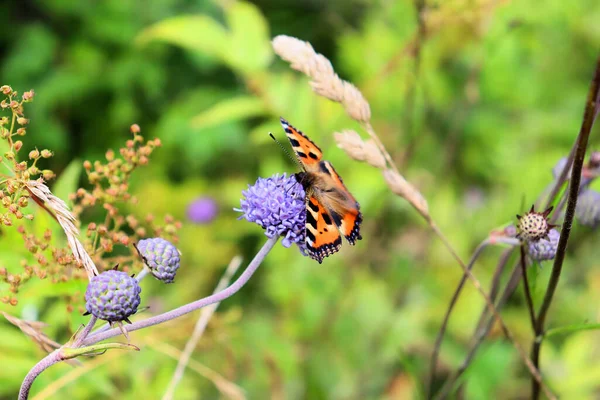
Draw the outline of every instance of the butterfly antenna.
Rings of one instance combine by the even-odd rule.
[[[269,132],[270,137],[276,142],[283,151],[295,164],[299,166],[300,169],[304,171],[304,167],[300,164],[296,158],[292,156],[288,150],[279,142],[271,132]]]

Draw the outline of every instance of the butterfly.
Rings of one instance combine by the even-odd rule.
[[[280,118],[281,124],[296,154],[303,171],[294,175],[302,185],[306,193],[306,222],[305,229],[307,254],[321,264],[324,258],[339,251],[342,244],[342,234],[352,246],[362,238],[360,234],[360,226],[362,219],[358,203],[345,186],[341,178],[329,162],[322,160],[322,151],[302,132],[293,127],[285,119]]]

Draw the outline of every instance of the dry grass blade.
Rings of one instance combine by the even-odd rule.
[[[342,104],[350,117],[359,122],[366,122],[370,120],[371,116],[370,106],[360,91],[351,83],[343,80],[336,74],[330,61],[323,55],[315,52],[310,43],[289,36],[279,35],[273,39],[272,45],[276,54],[289,63],[292,68],[301,72],[311,78],[310,84],[314,92],[321,96]]]
[[[431,222],[431,218],[429,212],[428,203],[419,191],[399,174],[392,170],[386,168],[383,172],[384,178],[390,189],[399,196],[406,199],[428,222]]]
[[[373,140],[363,141],[359,134],[352,130],[345,130],[340,133],[338,132],[334,132],[334,137],[339,147],[343,149],[350,157],[358,161],[364,161],[376,168],[380,169],[384,169],[386,165],[385,158]]]
[[[244,400],[246,397],[242,388],[229,380],[219,373],[202,364],[190,358],[188,368],[198,373],[198,374],[211,381],[223,396],[235,400]],[[181,352],[172,345],[150,338],[145,339],[147,345],[151,346],[154,349],[174,359],[179,359],[181,356]]]
[[[97,268],[82,244],[78,239],[79,231],[75,225],[76,218],[72,214],[63,200],[54,195],[44,183],[40,181],[29,180],[25,182],[26,187],[30,193],[40,201],[44,203],[47,208],[54,213],[54,217],[56,218],[66,235],[68,243],[76,260],[85,268],[89,279],[98,274]]]
[[[170,400],[174,398],[175,390],[183,375],[187,366],[190,361],[192,353],[201,338],[210,319],[216,310],[220,303],[215,303],[202,309],[201,314],[195,326],[194,330],[183,351],[179,359],[178,364],[171,380],[163,397],[163,400]],[[233,276],[239,268],[242,262],[242,256],[235,256],[231,261],[222,277],[214,290],[213,294],[221,291],[227,287]]]
[[[2,312],[5,318],[11,323],[19,328],[23,333],[31,338],[45,351],[49,353],[60,347],[60,344],[52,340],[42,332],[42,329],[48,325],[38,321],[24,321],[5,312]]]

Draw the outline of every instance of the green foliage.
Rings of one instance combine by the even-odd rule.
[[[426,196],[433,217],[464,260],[493,229],[514,220],[550,184],[553,164],[567,154],[578,131],[587,88],[600,39],[598,1],[499,2],[426,2],[424,38],[420,34],[414,2],[337,1],[309,6],[301,2],[188,1],[176,0],[81,2],[58,0],[31,2],[9,0],[0,16],[0,83],[36,92],[25,150],[50,147],[56,155],[39,168],[51,168],[60,177],[49,185],[64,200],[82,183],[81,161],[102,159],[107,149],[121,147],[132,123],[139,123],[146,138],[159,137],[163,144],[148,167],[132,177],[131,189],[139,203],[121,207],[141,220],[149,212],[160,218],[168,214],[185,221],[179,235],[182,265],[174,286],[144,280],[142,299],[151,308],[137,319],[201,298],[212,291],[225,265],[238,253],[248,262],[266,238],[258,227],[236,219],[241,192],[258,177],[298,169],[267,136],[270,131],[287,146],[277,118],[283,116],[316,141],[360,203],[364,218],[362,241],[318,265],[292,248],[276,247],[247,286],[220,306],[192,358],[243,388],[249,398],[423,398],[432,344],[461,273],[448,253],[406,202],[390,193],[378,170],[352,160],[337,147],[331,133],[345,129],[364,130],[347,116],[340,105],[314,95],[305,77],[275,58],[269,41],[276,34],[296,35],[330,59],[339,75],[359,87],[371,105],[374,127],[406,177]],[[600,302],[597,233],[575,225],[556,302],[552,306],[542,354],[544,378],[564,398],[592,398],[599,389],[597,314]],[[164,393],[183,347],[198,315],[130,334],[132,341],[142,352],[114,352],[82,361],[86,370],[58,364],[43,373],[33,387],[34,395],[49,387],[48,398],[158,398]],[[0,304],[0,310],[22,318],[47,322],[46,335],[63,344],[86,318],[81,316],[84,281],[56,283],[35,279],[22,289],[17,307]],[[494,392],[501,398],[528,397],[529,379],[511,345],[493,333],[463,379],[465,398],[484,399]],[[0,362],[11,367],[0,369],[0,398],[14,398],[25,374],[45,353],[14,326],[0,318]],[[450,323],[439,362],[444,372],[453,371],[463,358],[484,302],[469,283]],[[198,369],[188,368],[175,398],[219,398],[219,391]],[[0,267],[18,268],[23,257],[32,261],[17,230],[1,228]],[[503,313],[524,347],[532,340],[521,285]],[[211,196],[220,206],[219,216],[207,226],[186,221],[186,206],[197,196]],[[473,269],[487,289],[501,249],[487,250]],[[54,241],[65,243],[54,220],[31,204],[28,209],[36,214],[30,230],[39,234],[51,228]],[[552,264],[546,262],[530,274],[535,304],[540,304]],[[98,216],[92,212],[82,214],[83,229]],[[591,148],[598,147],[598,127],[591,137]],[[66,298],[76,307],[67,311]]]

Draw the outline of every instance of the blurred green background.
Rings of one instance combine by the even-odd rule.
[[[143,282],[142,302],[152,308],[135,319],[172,308],[210,294],[231,257],[241,253],[247,263],[266,239],[258,226],[237,220],[240,193],[258,177],[298,170],[268,136],[271,131],[284,142],[279,115],[308,134],[322,149],[360,203],[364,216],[361,241],[320,264],[278,244],[243,291],[221,304],[192,358],[243,388],[248,399],[343,399],[422,398],[433,341],[461,272],[441,244],[407,203],[390,193],[377,170],[349,159],[334,143],[332,132],[348,128],[364,133],[339,105],[313,95],[306,79],[272,54],[270,39],[279,34],[299,37],[331,60],[339,76],[356,84],[371,104],[374,127],[406,177],[421,190],[429,202],[432,215],[464,260],[492,229],[510,222],[534,201],[551,179],[551,167],[569,151],[580,126],[585,98],[600,43],[600,3],[593,0],[504,1],[482,0],[426,1],[424,5],[405,0],[263,1],[119,0],[73,2],[66,0],[4,0],[0,8],[0,82],[22,92],[34,88],[37,99],[27,107],[30,122],[24,148],[50,148],[56,155],[47,165],[59,175],[73,160],[102,159],[107,148],[118,149],[130,137],[129,126],[138,122],[145,137],[159,137],[164,145],[134,177],[131,191],[141,199],[133,214],[172,215],[183,222],[179,241],[183,264],[174,285],[165,286],[149,279]],[[31,390],[41,398],[89,398],[154,399],[162,396],[199,312],[131,335],[142,352],[113,352],[83,362],[83,369],[61,363],[42,373]],[[599,321],[600,271],[596,233],[576,224],[561,283],[547,326]],[[542,369],[551,387],[565,399],[593,399],[600,393],[599,334],[592,330],[558,337],[543,347]],[[511,344],[496,331],[486,342],[464,380],[465,399],[528,398],[529,377]],[[23,287],[17,307],[0,305],[0,309],[20,317],[33,317],[50,324],[46,334],[62,344],[84,319],[77,310],[67,313],[61,296],[85,290],[85,282],[56,285],[41,280]],[[0,320],[0,398],[14,398],[25,374],[45,354],[13,325]],[[469,283],[453,317],[442,350],[439,383],[463,358],[484,303]],[[189,368],[175,393],[177,399],[222,398],[212,381]],[[502,313],[522,345],[528,347],[532,337],[521,288]],[[191,201],[202,196],[213,198],[219,206],[218,218],[204,225],[190,222],[185,212]],[[474,270],[487,285],[502,249],[488,249]],[[12,241],[0,240],[0,265],[17,269],[21,255]],[[538,305],[550,272],[550,263],[538,272],[534,296]],[[594,129],[590,146],[597,149],[599,130]],[[15,234],[3,228],[3,237]]]

